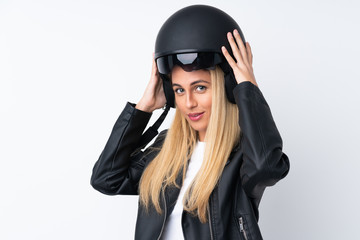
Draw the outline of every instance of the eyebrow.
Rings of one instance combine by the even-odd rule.
[[[198,80],[193,82],[189,85],[191,86],[199,83],[204,83],[211,84],[207,81],[203,80]],[[182,87],[180,84],[174,83],[173,82],[172,87],[177,86]]]

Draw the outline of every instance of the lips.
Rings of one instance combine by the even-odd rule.
[[[195,121],[200,120],[204,113],[205,112],[202,112],[198,113],[189,113],[188,116],[190,120]]]

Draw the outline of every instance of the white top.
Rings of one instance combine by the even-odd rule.
[[[184,240],[181,221],[183,210],[183,203],[182,203],[184,195],[190,184],[193,180],[200,168],[201,167],[205,150],[205,142],[200,142],[198,141],[195,147],[189,163],[185,178],[181,189],[178,198],[177,202],[172,212],[167,220],[163,233],[162,240]]]

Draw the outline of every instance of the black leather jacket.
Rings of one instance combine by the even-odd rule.
[[[219,182],[211,194],[208,206],[209,221],[203,225],[197,218],[183,211],[182,222],[183,232],[185,240],[214,239],[230,239],[257,240],[262,239],[258,224],[258,207],[265,188],[274,184],[279,180],[286,176],[289,170],[289,161],[287,155],[282,152],[282,140],[272,117],[270,109],[259,88],[249,82],[243,82],[234,87],[234,94],[239,111],[239,122],[241,129],[240,143],[234,148],[227,162]],[[157,151],[150,147],[143,151],[138,148],[140,138],[152,114],[135,109],[134,104],[128,103],[117,120],[104,149],[94,167],[91,178],[91,185],[100,192],[110,195],[121,194],[137,195],[139,181],[145,167],[156,155]],[[135,239],[160,239],[167,219],[175,204],[180,190],[174,187],[165,190],[161,195],[161,206],[164,214],[159,215],[152,207],[147,214],[143,207],[139,205],[135,235]],[[166,134],[166,130],[158,135],[152,147],[161,147]],[[181,176],[177,180],[181,185]]]

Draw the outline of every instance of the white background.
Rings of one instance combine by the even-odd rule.
[[[0,0],[0,190],[0,239],[133,239],[137,210],[137,196],[106,196],[94,190],[90,185],[92,167],[102,151],[117,117],[127,101],[136,102],[140,99],[150,76],[152,54],[157,33],[164,21],[177,10],[186,6],[199,3],[208,4],[224,10],[238,22],[253,50],[255,75],[260,88],[269,104],[284,143],[283,151],[290,157],[291,167],[289,175],[273,187],[267,189],[260,206],[260,226],[265,240],[359,239],[360,190],[359,137],[360,74],[359,69],[360,42],[359,25],[359,4],[355,1],[284,1],[159,1],[84,1],[77,0],[47,1],[43,0],[25,1]],[[161,129],[168,127],[172,117],[172,111]],[[151,122],[159,115],[156,111]]]

